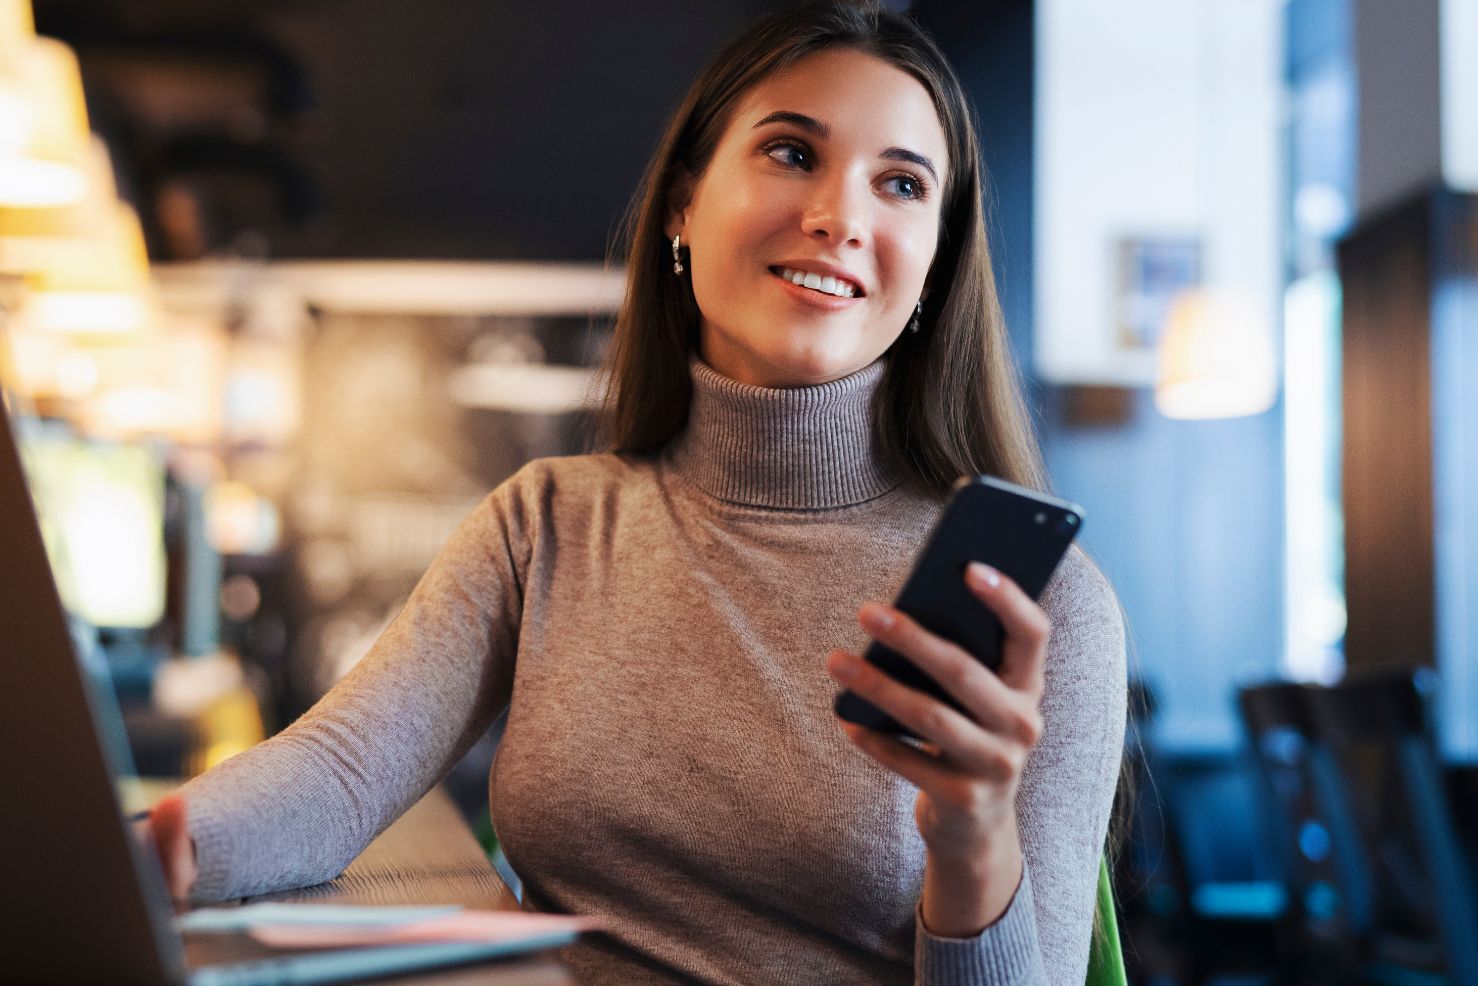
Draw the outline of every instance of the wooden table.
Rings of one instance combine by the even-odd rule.
[[[482,909],[518,909],[517,901],[498,876],[449,797],[437,787],[368,846],[337,879],[318,886],[258,896],[240,902],[285,901],[344,904],[391,905],[455,904]],[[383,977],[375,982],[444,986],[568,986],[575,982],[567,969],[547,952],[519,959],[489,962],[408,976]],[[265,949],[244,935],[186,934],[186,949],[192,965],[238,961],[263,957]]]

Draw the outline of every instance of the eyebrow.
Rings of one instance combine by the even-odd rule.
[[[780,110],[771,113],[756,123],[752,129],[756,129],[774,123],[789,123],[825,139],[830,137],[830,127],[811,117],[797,112]]]
[[[788,123],[817,136],[822,139],[829,139],[831,131],[828,126],[812,117],[793,111],[780,110],[769,114],[757,122],[752,129],[757,129],[764,126],[777,123]],[[935,166],[929,158],[904,148],[893,146],[881,152],[880,157],[889,160],[901,161],[915,164],[926,169],[937,182],[938,176]]]

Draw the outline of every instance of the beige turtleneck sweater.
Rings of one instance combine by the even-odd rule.
[[[643,460],[606,454],[534,461],[496,489],[462,524],[371,653],[309,713],[281,734],[190,783],[183,791],[199,864],[196,898],[215,900],[328,880],[442,776],[503,711],[509,718],[490,778],[494,823],[532,909],[600,915],[610,932],[588,937],[564,953],[583,983],[1082,983],[1085,974],[1097,874],[1119,762],[1125,705],[1124,631],[1111,589],[1080,552],[1071,552],[1042,599],[1053,624],[1043,703],[1045,731],[1026,768],[1017,803],[1027,873],[1005,917],[972,940],[936,939],[915,926],[925,851],[912,818],[916,790],[851,747],[834,720],[827,651],[866,645],[854,615],[864,600],[893,598],[939,511],[940,501],[901,482],[879,461],[868,414],[884,362],[821,386],[775,391],[729,381],[695,359],[689,426],[661,456]]]

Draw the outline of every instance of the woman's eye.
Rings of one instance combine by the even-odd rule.
[[[908,199],[920,199],[924,197],[925,191],[923,184],[916,178],[906,175],[897,175],[889,179],[892,191],[901,198]]]
[[[780,143],[772,145],[766,149],[767,155],[778,162],[789,167],[802,169],[809,168],[811,161],[811,156],[808,149],[792,143]]]

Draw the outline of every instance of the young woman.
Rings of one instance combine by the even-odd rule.
[[[1110,588],[1080,552],[1069,555],[1039,605],[997,573],[975,566],[966,581],[1008,631],[999,675],[888,606],[958,475],[983,472],[1040,487],[1043,472],[1012,373],[983,230],[977,141],[961,86],[935,46],[908,20],[867,5],[823,2],[764,19],[716,56],[678,110],[647,173],[629,231],[628,293],[612,350],[608,453],[534,461],[493,492],[459,529],[371,654],[313,710],[282,734],[192,782],[154,818],[177,894],[210,901],[328,880],[443,775],[500,714],[509,718],[490,780],[495,824],[532,909],[599,914],[610,930],[567,951],[580,980],[599,983],[1083,982],[1096,883],[1120,756],[1125,698],[1122,622]],[[858,659],[870,636],[889,644],[946,686],[968,714],[888,680]],[[830,709],[839,685],[858,692],[928,740],[917,746],[839,722]]]

